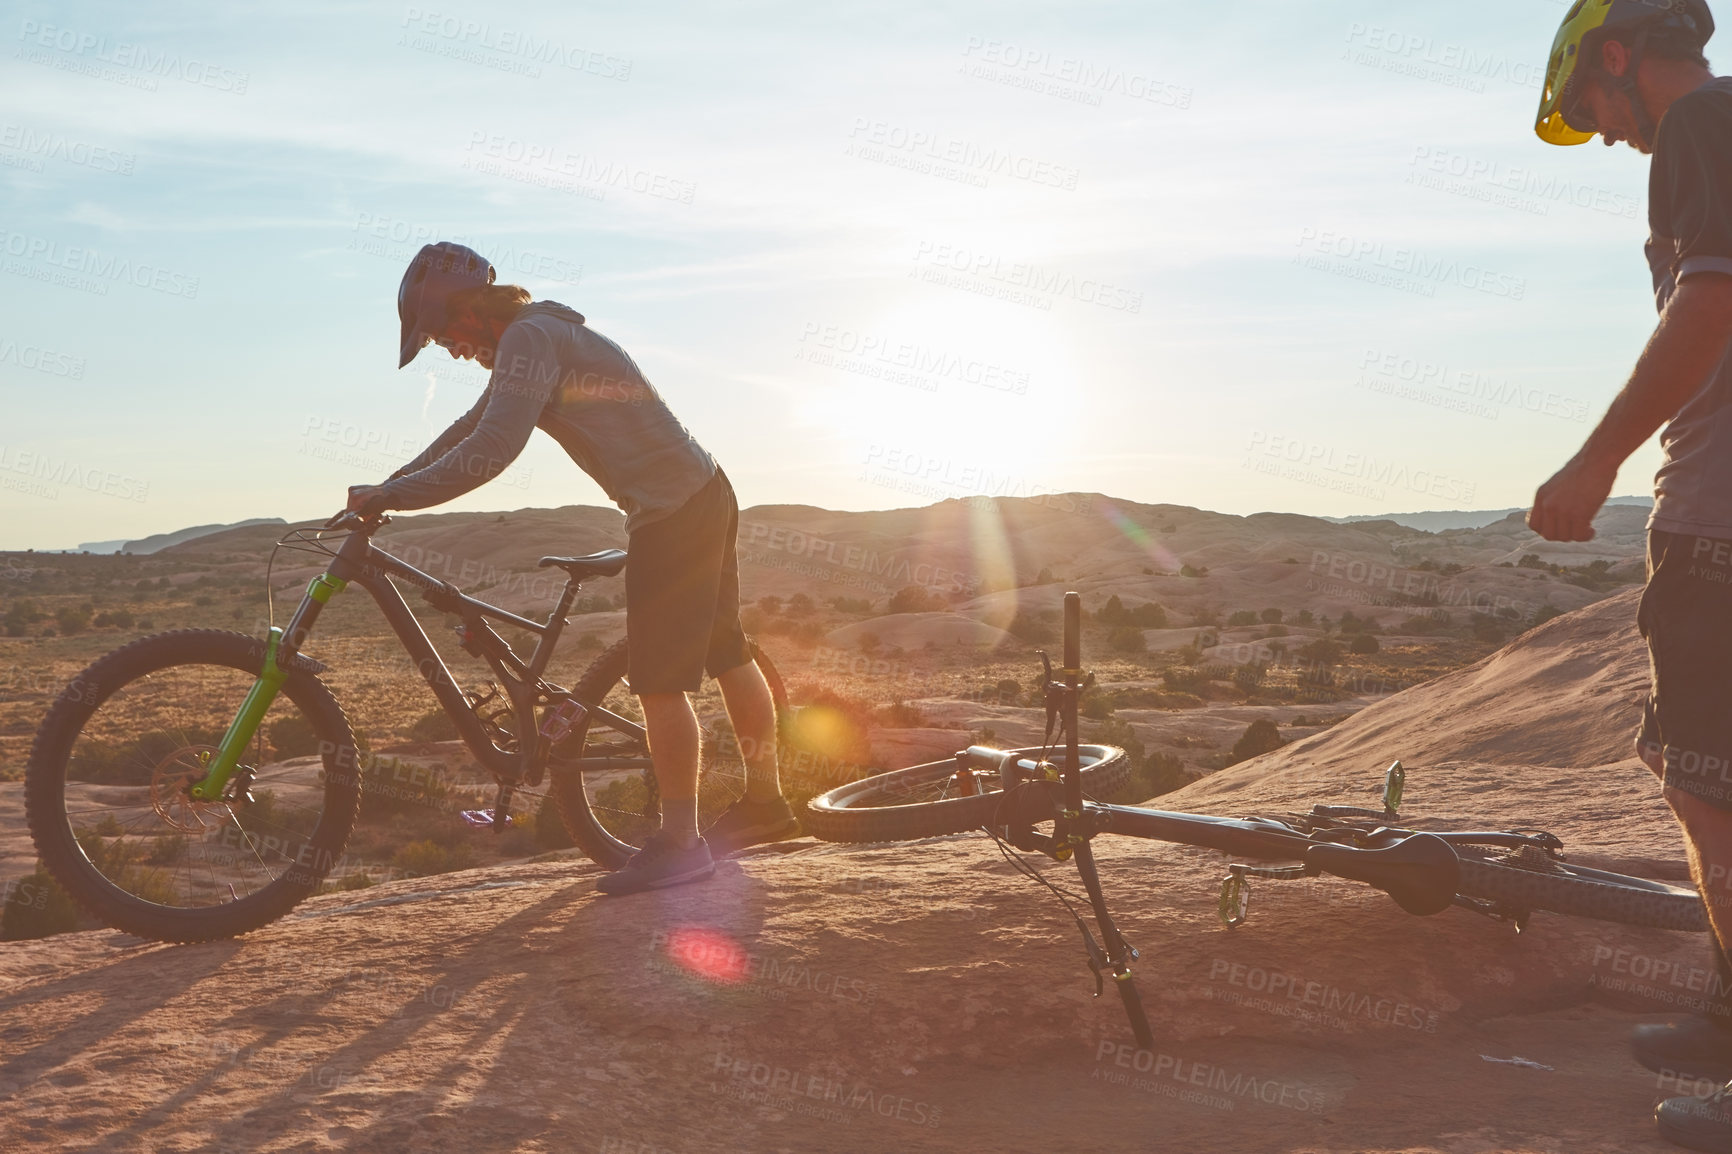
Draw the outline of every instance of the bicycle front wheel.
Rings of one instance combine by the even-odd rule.
[[[221,801],[201,802],[189,796],[263,666],[266,645],[257,638],[224,631],[190,630],[158,634],[126,645],[91,664],[60,694],[39,727],[25,774],[25,806],[32,839],[46,867],[77,903],[108,926],[161,941],[192,942],[238,935],[273,921],[314,891],[342,854],[358,810],[360,768],[352,731],[338,703],[310,669],[293,665]]]
[[[963,832],[993,824],[1005,795],[1000,791],[997,773],[965,770],[960,774],[954,758],[872,776],[835,788],[810,800],[805,820],[806,830],[821,839],[840,842],[879,842],[909,840]],[[1084,795],[1105,794],[1124,784],[1132,768],[1124,750],[1114,746],[1079,745]],[[1005,751],[1033,759],[1043,755],[1041,746]]]
[[[590,712],[553,750],[549,763],[550,787],[571,837],[594,861],[611,870],[620,867],[660,825],[660,800],[638,703],[627,682],[627,642],[622,638],[593,662],[572,693]],[[745,762],[712,680],[693,698],[702,726],[699,791],[699,826],[704,828],[745,791]],[[785,688],[773,665],[754,640],[750,649],[769,686],[776,713],[778,738],[788,713]]]

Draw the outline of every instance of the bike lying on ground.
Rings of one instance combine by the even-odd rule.
[[[1081,930],[1099,996],[1105,972],[1115,979],[1140,1046],[1153,1043],[1129,965],[1139,956],[1119,932],[1106,907],[1090,843],[1097,834],[1109,833],[1203,847],[1273,865],[1230,864],[1219,895],[1220,916],[1230,929],[1247,919],[1250,878],[1290,879],[1328,874],[1372,884],[1415,915],[1432,915],[1456,905],[1514,923],[1518,931],[1540,910],[1641,926],[1706,932],[1704,905],[1695,890],[1584,867],[1563,860],[1559,838],[1540,830],[1438,832],[1396,827],[1405,773],[1398,761],[1386,771],[1382,810],[1315,804],[1309,812],[1227,818],[1100,803],[1086,795],[1108,792],[1126,779],[1131,767],[1123,749],[1078,743],[1077,711],[1084,678],[1080,665],[1080,595],[1071,591],[1064,600],[1063,667],[1056,678],[1044,652],[1046,728],[1043,746],[1010,750],[971,747],[948,759],[861,779],[811,799],[806,830],[825,840],[856,843],[909,840],[985,829],[1016,868],[1057,893]],[[1100,931],[1100,942],[1061,892],[1007,847],[1075,861]],[[1050,834],[1035,828],[1051,822]]]
[[[329,599],[352,582],[371,595],[468,750],[497,785],[493,807],[463,812],[469,825],[505,830],[515,794],[533,795],[544,781],[574,842],[601,865],[615,869],[659,826],[660,806],[640,710],[627,685],[625,640],[603,651],[569,690],[543,677],[583,580],[618,575],[628,561],[624,550],[539,560],[569,575],[546,622],[532,620],[474,598],[372,545],[371,536],[391,519],[345,512],[318,529],[292,529],[277,545],[330,556],[327,570],[313,579],[286,627],[271,627],[265,639],[219,630],[175,630],[134,641],[93,662],[60,693],[37,731],[25,778],[26,812],[36,850],[52,874],[79,904],[108,925],[149,939],[188,942],[238,935],[278,919],[316,889],[342,858],[375,760],[360,749],[343,709],[319,676],[328,667],[300,652]],[[391,579],[411,584],[432,607],[457,616],[460,646],[489,665],[495,679],[484,689],[461,689]],[[743,773],[729,773],[725,758],[708,758],[699,809],[716,812],[743,789]],[[538,635],[533,653],[525,660],[487,623],[489,619]],[[776,670],[753,642],[780,719],[786,715],[786,694]]]

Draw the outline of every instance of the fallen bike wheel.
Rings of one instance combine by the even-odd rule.
[[[237,935],[275,920],[312,892],[341,857],[358,810],[359,769],[354,739],[343,711],[304,659],[289,662],[289,673],[220,801],[201,802],[188,795],[253,685],[266,656],[264,641],[228,631],[190,630],[158,634],[126,645],[87,667],[61,692],[37,731],[25,777],[26,814],[37,852],[60,885],[84,908],[106,924],[145,938],[188,943]]]
[[[592,662],[572,692],[590,711],[553,750],[549,763],[550,788],[567,829],[578,846],[596,862],[611,870],[620,867],[660,825],[660,797],[642,728],[643,714],[627,682],[627,642],[622,639]],[[699,823],[702,829],[745,791],[745,763],[712,680],[694,699],[702,723],[707,718],[700,758]],[[781,677],[754,641],[750,650],[769,687],[778,719],[778,735],[789,710]]]
[[[841,842],[879,842],[907,840],[958,833],[991,825],[998,819],[1005,796],[1000,790],[998,772],[960,768],[953,758],[872,776],[831,790],[810,800],[804,820],[808,832],[825,840]],[[1129,779],[1131,764],[1122,748],[1100,745],[1081,745],[1079,749],[1084,795],[1109,793]],[[1005,751],[1031,763],[1044,752],[1040,746]]]
[[[1458,896],[1490,904],[1488,911],[1518,916],[1539,910],[1630,925],[1699,932],[1709,929],[1705,908],[1697,891],[1661,882],[1597,870],[1560,861],[1530,847],[1514,852],[1487,846],[1454,844],[1459,866]]]

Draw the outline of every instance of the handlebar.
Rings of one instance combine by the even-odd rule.
[[[384,514],[368,517],[354,511],[345,509],[334,515],[325,522],[322,528],[326,530],[359,530],[374,531],[386,524],[391,519]]]

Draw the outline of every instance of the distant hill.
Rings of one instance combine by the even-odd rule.
[[[1527,507],[1495,510],[1441,510],[1388,514],[1366,514],[1341,517],[1324,517],[1318,518],[1340,524],[1379,520],[1387,520],[1406,527],[1435,533],[1455,529],[1478,529],[1501,520],[1513,513],[1527,513]],[[1607,505],[1624,505],[1652,508],[1653,502],[1651,497],[1632,495],[1609,498]]]
[[[232,523],[195,526],[171,532],[152,535],[141,539],[81,543],[76,550],[93,553],[114,553],[151,554],[168,547],[225,530],[258,525],[282,525],[287,523],[280,517],[248,519]]]

